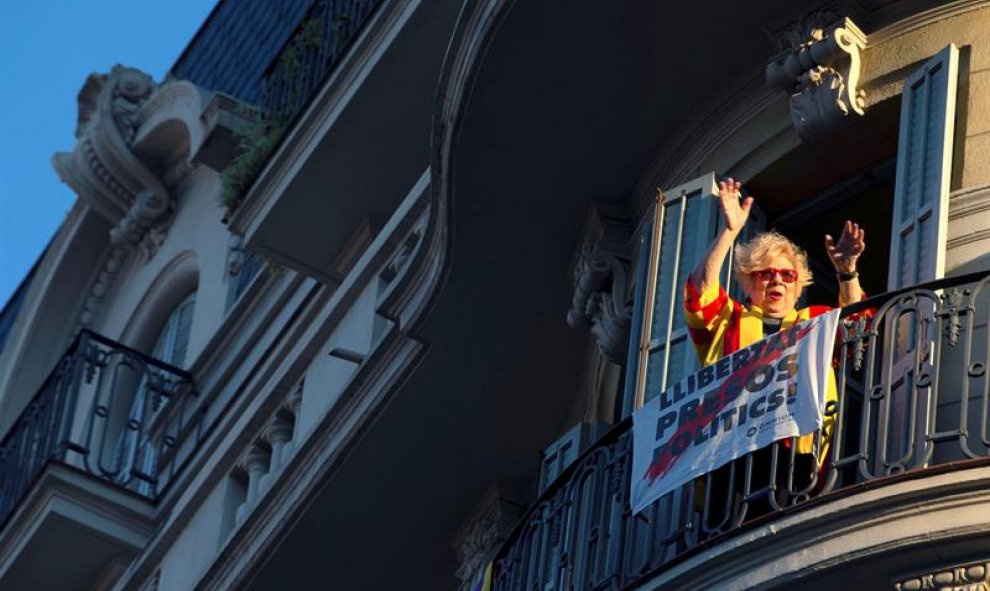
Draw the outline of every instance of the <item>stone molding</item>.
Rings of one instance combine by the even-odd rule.
[[[951,221],[971,216],[986,215],[990,212],[990,185],[979,185],[981,186],[966,187],[952,192],[949,197],[950,203],[948,216]]]
[[[280,279],[270,274],[261,279],[271,283],[271,294],[256,302],[238,302],[228,319],[245,325],[231,326],[215,336],[191,371],[198,376],[203,405],[225,409],[210,428],[211,432],[158,507],[161,515],[167,516],[144,551],[128,570],[126,590],[150,576],[215,486],[239,467],[270,418],[288,405],[298,417],[301,403],[299,385],[307,366],[299,360],[312,360],[373,277],[392,261],[405,238],[427,218],[425,234],[403,270],[389,285],[392,296],[382,310],[397,320],[395,330],[387,331],[340,395],[340,403],[301,433],[293,433],[293,452],[278,477],[272,480],[222,543],[208,569],[196,581],[192,589],[238,588],[246,585],[291,529],[283,525],[296,519],[321,491],[329,474],[339,467],[363,433],[362,429],[419,362],[427,345],[410,333],[441,279],[436,262],[446,252],[441,241],[435,251],[433,232],[445,237],[431,209],[430,174],[425,172],[419,190],[410,193],[337,289],[329,289],[288,270]],[[295,319],[271,323],[247,337],[243,303],[254,306],[252,319],[273,317],[280,311]],[[255,368],[248,378],[232,378],[247,358]]]
[[[937,23],[974,11],[986,8],[990,3],[986,0],[955,0],[911,15],[901,20],[894,22],[871,34],[869,42],[871,47],[882,44],[897,37],[913,33]]]
[[[825,137],[846,123],[852,115],[864,116],[865,92],[857,87],[860,75],[860,51],[866,47],[867,37],[849,18],[838,19],[830,13],[813,13],[803,19],[783,35],[791,47],[772,59],[766,69],[766,80],[768,84],[789,94],[792,123],[802,141],[811,141]]]
[[[977,591],[990,588],[990,562],[980,561],[981,562],[942,567],[938,570],[928,572],[909,578],[894,582],[893,587],[896,591],[912,591],[926,589],[942,591]]]
[[[697,589],[698,580],[704,580],[708,588],[730,591],[758,588],[787,588],[822,578],[829,572],[848,564],[914,548],[939,546],[954,541],[986,536],[990,529],[985,521],[973,517],[984,512],[990,495],[987,488],[990,470],[985,464],[974,462],[968,468],[960,464],[946,473],[920,474],[883,485],[870,487],[854,494],[842,495],[787,514],[771,522],[747,530],[704,549],[678,563],[656,572],[653,578],[646,577],[638,587],[641,591]],[[765,556],[773,556],[773,560],[752,561],[752,553],[756,547]]]

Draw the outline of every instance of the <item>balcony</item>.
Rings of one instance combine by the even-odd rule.
[[[153,528],[154,507],[201,439],[201,415],[191,375],[91,332],[81,332],[0,444],[0,589],[72,589],[95,586],[111,579],[146,542]],[[65,548],[58,570],[37,566],[51,562],[54,551]]]
[[[302,110],[335,67],[363,27],[366,21],[381,0],[319,0],[309,10],[282,50],[264,74],[262,109],[267,116],[284,121],[290,121]]]
[[[285,135],[266,160],[230,218],[230,228],[245,238],[247,248],[329,285],[338,285],[354,260],[429,168],[432,120],[440,69],[460,3],[453,0],[394,2],[375,0],[329,0],[316,2],[265,74],[262,108],[268,116],[286,125]]]
[[[970,558],[977,530],[974,509],[985,514],[990,445],[990,397],[987,317],[990,306],[990,272],[986,271],[878,296],[845,309],[834,356],[840,399],[825,412],[836,417],[832,446],[820,471],[781,442],[742,458],[663,497],[636,517],[631,514],[628,501],[631,459],[631,418],[626,418],[584,453],[534,504],[497,554],[494,588],[503,591],[566,589],[669,589],[708,588],[731,589],[765,588],[812,589],[846,585],[850,588],[892,588],[892,577],[924,568],[926,562]],[[875,309],[871,319],[860,313]]]

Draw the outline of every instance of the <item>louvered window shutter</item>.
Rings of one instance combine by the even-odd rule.
[[[940,278],[944,272],[945,246],[947,230],[948,201],[959,57],[957,47],[951,44],[907,78],[903,90],[895,188],[894,218],[892,224],[888,289],[893,290]]]
[[[624,413],[628,414],[644,401],[656,396],[665,388],[700,367],[690,341],[683,315],[683,287],[689,274],[703,258],[720,228],[720,219],[717,181],[714,173],[710,173],[665,192],[663,203],[658,203],[651,240],[643,237],[637,266],[640,270],[634,313],[634,334],[631,340]],[[754,208],[747,229],[748,236],[763,228],[763,215]],[[730,285],[728,264],[722,275],[726,285]],[[643,339],[643,331],[648,331],[648,339]]]

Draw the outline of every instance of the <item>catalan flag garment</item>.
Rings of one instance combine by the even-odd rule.
[[[684,290],[684,308],[689,334],[702,365],[709,365],[721,358],[764,338],[762,309],[755,305],[746,307],[732,299],[719,284],[710,285],[703,293],[689,279]],[[798,310],[793,310],[783,319],[780,330],[785,331],[795,324],[831,310],[828,306],[811,306]],[[818,458],[825,458],[833,430],[835,415],[824,416],[822,448]],[[796,452],[804,454],[814,454],[814,433],[799,437]],[[830,369],[825,399],[829,402],[837,401],[834,371]]]

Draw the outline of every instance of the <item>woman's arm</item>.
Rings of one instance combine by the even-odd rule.
[[[828,255],[839,277],[839,302],[840,306],[861,301],[863,294],[856,267],[857,260],[865,249],[865,230],[857,224],[847,220],[844,227],[838,243],[834,243],[831,235],[825,235],[825,242]],[[843,274],[847,276],[844,281]]]
[[[730,178],[719,183],[720,190],[719,195],[723,219],[726,221],[725,226],[709,249],[706,256],[693,271],[689,279],[699,292],[705,292],[710,286],[718,284],[718,277],[722,266],[734,242],[745,225],[753,203],[753,197],[748,197],[740,203],[740,190],[741,184]]]

